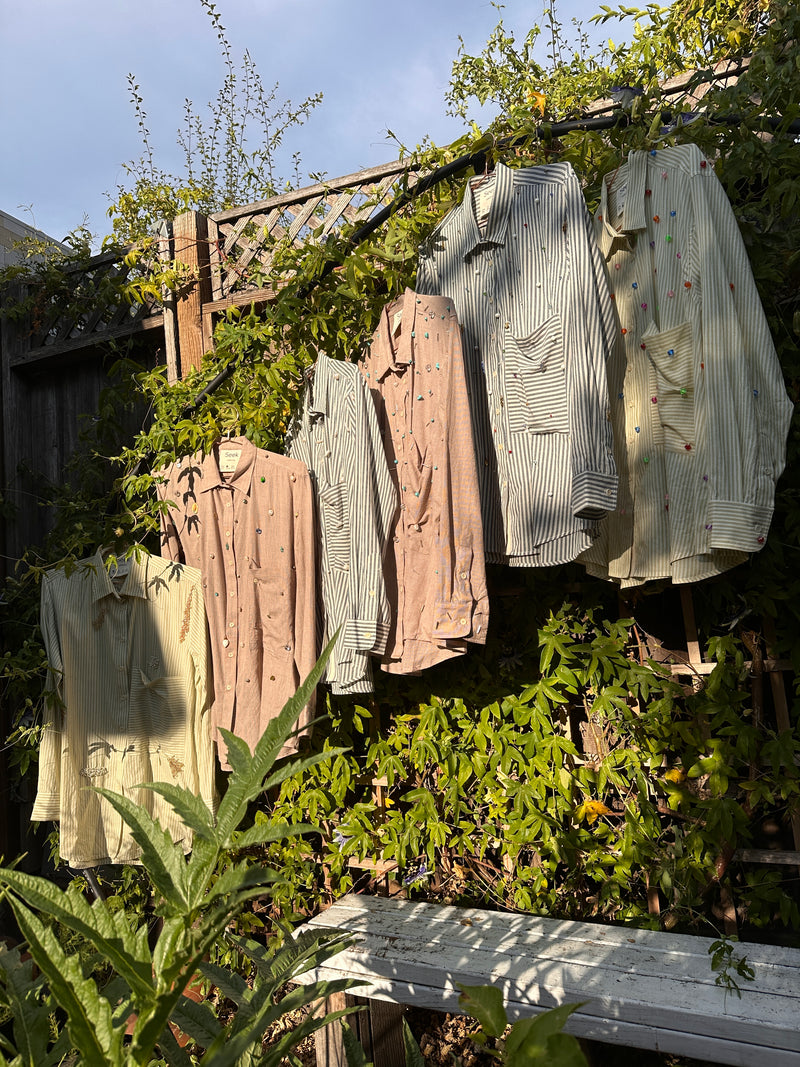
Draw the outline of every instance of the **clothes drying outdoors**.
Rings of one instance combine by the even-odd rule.
[[[785,465],[786,440],[792,407],[735,217],[712,166],[694,144],[656,150],[631,152],[626,162],[604,178],[595,231],[607,268],[617,310],[616,341],[609,372],[616,459],[621,478],[618,510],[602,523],[600,539],[581,557],[590,572],[629,586],[667,577],[678,583],[694,582],[731,568],[764,547],[772,514],[775,484]]]
[[[90,786],[98,786],[124,794],[143,806],[188,853],[193,835],[165,800],[152,790],[135,788],[145,782],[169,782],[191,790],[213,807],[214,757],[210,726],[211,686],[209,645],[200,574],[196,569],[143,553],[124,562],[112,579],[100,553],[66,571],[63,567],[49,572],[42,578],[41,625],[48,665],[48,674],[37,791],[31,819],[60,821],[59,855],[72,867],[83,868],[106,863],[136,863],[142,852],[116,810]]]
[[[614,342],[615,321],[605,271],[592,231],[592,224],[577,177],[568,163],[513,169],[499,164],[490,176],[467,183],[462,203],[447,215],[420,250],[417,290],[451,298],[461,325],[481,502],[486,560],[518,566],[546,566],[570,561],[593,542],[597,521],[615,507],[617,485],[608,412],[606,364]]]

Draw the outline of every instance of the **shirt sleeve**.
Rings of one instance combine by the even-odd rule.
[[[709,547],[753,552],[763,548],[771,518],[776,483],[785,466],[787,437],[793,406],[787,394],[780,365],[735,216],[719,180],[709,167],[691,178],[695,209],[696,249],[690,279],[692,300],[701,307],[702,345],[696,342],[694,374],[697,428],[704,475],[708,476],[710,497],[708,521]]]
[[[351,592],[351,614],[345,624],[342,641],[344,647],[364,652],[382,653],[385,649],[390,626],[390,609],[383,576],[383,557],[397,506],[396,493],[390,477],[373,398],[360,372],[354,368],[353,382],[354,398],[354,462],[351,466],[351,482],[349,496],[351,532],[350,586]]]
[[[602,257],[595,238],[593,224],[575,175],[571,175],[567,190],[566,224],[573,267],[572,314],[565,318],[567,383],[572,441],[572,513],[576,518],[596,520],[615,509],[618,482],[613,453],[607,378],[607,362],[613,350],[614,313]]]
[[[316,563],[314,507],[310,475],[306,471],[292,482],[295,519],[294,530],[294,560],[296,580],[294,614],[294,652],[297,669],[301,681],[307,677],[316,663],[317,655],[316,600]],[[314,714],[315,699],[313,695],[297,720],[296,727],[302,730],[308,726]],[[282,754],[297,749],[298,736],[290,739]]]
[[[166,509],[159,509],[159,513],[161,536],[161,554],[163,558],[178,562],[186,562],[184,556],[177,528],[174,519],[172,506]],[[167,468],[156,473],[156,494],[159,501],[165,502],[174,501],[176,493],[176,488],[171,468]]]
[[[486,584],[482,521],[475,454],[460,330],[454,314],[450,320],[451,343],[446,356],[450,375],[443,457],[447,480],[440,522],[449,524],[449,531],[442,530],[441,546],[449,550],[449,558],[440,560],[439,572],[441,586],[436,608],[436,635],[443,638],[460,637],[477,644],[485,644],[489,614],[489,604]]]
[[[63,698],[62,679],[63,667],[56,611],[52,595],[51,584],[46,575],[42,583],[40,617],[40,623],[48,665],[44,697],[43,728],[39,759],[37,792],[31,816],[31,821],[56,820],[60,818],[61,754],[62,748]]]

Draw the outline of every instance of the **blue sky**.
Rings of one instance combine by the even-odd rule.
[[[142,152],[125,76],[131,71],[139,83],[158,166],[180,174],[183,159],[175,141],[187,96],[202,111],[223,83],[224,68],[212,26],[197,0],[0,0],[0,208],[59,239],[83,221],[100,237],[111,229],[106,214],[110,195],[126,178],[122,165]],[[284,175],[290,171],[290,152],[301,152],[303,172],[337,176],[396,159],[399,151],[385,131],[392,130],[405,145],[414,146],[426,136],[443,145],[462,134],[463,123],[446,115],[444,97],[460,34],[469,53],[478,54],[500,16],[520,41],[531,26],[542,19],[542,2],[508,2],[501,13],[487,0],[336,0],[217,0],[236,64],[247,49],[267,86],[279,82],[279,96],[297,102],[320,90],[325,98],[304,127],[289,132]],[[563,24],[593,12],[594,6],[566,0],[556,9]]]

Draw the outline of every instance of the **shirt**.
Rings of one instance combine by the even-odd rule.
[[[713,169],[694,144],[637,152],[604,180],[595,228],[614,291],[617,313],[616,342],[610,368],[611,405],[621,486],[618,512],[604,522],[599,540],[583,557],[589,571],[630,586],[668,577],[677,583],[697,581],[730,568],[764,546],[771,518],[775,484],[785,464],[785,445],[792,408],[735,217]]]
[[[385,307],[368,352],[360,365],[375,402],[388,466],[401,504],[392,527],[384,571],[392,618],[382,669],[392,673],[412,673],[467,651],[467,642],[485,643],[489,612],[477,476],[459,325],[449,298],[419,295],[407,288],[402,296]]]
[[[569,561],[592,543],[598,519],[615,506],[617,479],[613,458],[605,366],[614,340],[614,317],[606,277],[578,180],[567,162],[514,170],[499,164],[478,192],[468,182],[462,203],[447,215],[421,249],[417,286],[422,293],[450,296],[461,324],[477,464],[487,561],[522,566],[544,566]],[[479,196],[490,201],[483,226]]]
[[[373,687],[370,656],[383,653],[389,630],[390,614],[382,567],[389,531],[398,501],[390,478],[372,397],[356,366],[321,355],[307,374],[301,407],[287,434],[287,451],[307,466],[313,479],[317,511],[320,567],[322,640],[326,643],[339,628],[341,632],[323,678],[336,694],[371,692]]]
[[[115,809],[89,787],[98,786],[123,794],[144,807],[187,852],[191,847],[191,833],[165,800],[151,790],[136,788],[143,782],[170,782],[189,789],[213,807],[214,754],[210,733],[211,680],[207,629],[200,574],[194,569],[143,554],[120,564],[120,577],[112,580],[99,553],[68,572],[62,568],[44,574],[41,593],[41,628],[49,667],[37,791],[32,820],[60,820],[60,855],[71,867],[82,868],[104,863],[138,863],[142,852]]]
[[[210,631],[215,684],[213,722],[243,738],[252,749],[265,729],[311,670],[316,662],[314,521],[311,485],[307,469],[296,460],[258,449],[244,436],[216,445],[208,455],[179,460],[166,470],[157,489],[159,499],[170,503],[162,513],[162,556],[185,561],[201,571]],[[306,707],[297,722],[302,731],[311,721],[311,708]],[[282,755],[297,750],[297,736],[285,745]],[[232,454],[229,463],[220,462],[221,448]]]

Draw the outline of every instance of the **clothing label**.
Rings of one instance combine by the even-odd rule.
[[[616,220],[620,218],[623,213],[627,195],[627,182],[618,188],[612,185],[608,192],[608,196],[607,200],[610,219]]]
[[[220,473],[231,473],[236,470],[241,453],[239,448],[221,448],[219,450],[219,467]]]
[[[395,313],[392,324],[392,335],[395,336],[399,333],[401,323],[402,315],[402,309]]]

